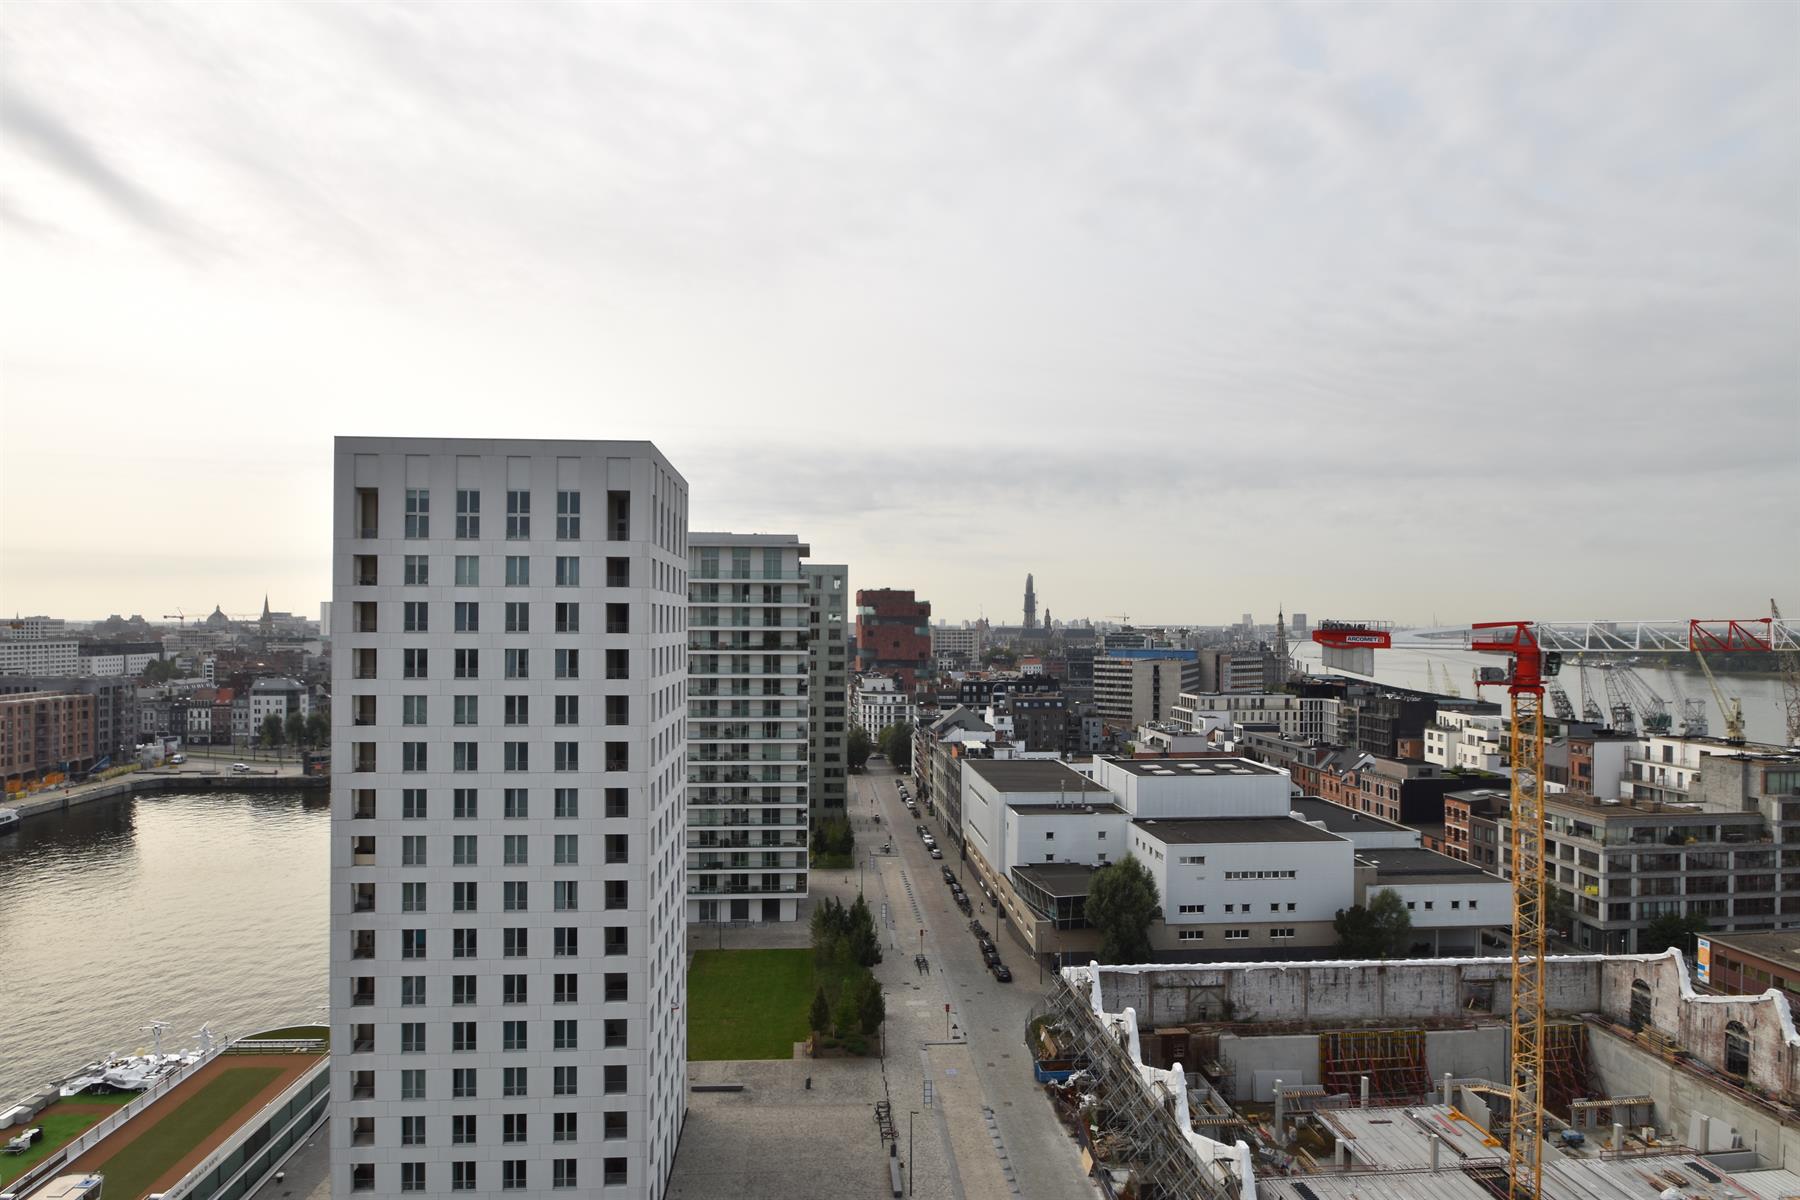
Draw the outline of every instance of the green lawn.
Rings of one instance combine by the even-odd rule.
[[[792,1058],[794,1044],[808,1035],[808,1014],[816,987],[811,949],[771,949],[767,950],[698,950],[688,978],[688,1057],[693,1060],[782,1059]]]
[[[105,1176],[108,1195],[115,1200],[139,1200],[162,1174],[179,1161],[282,1072],[278,1067],[233,1067],[223,1071],[194,1096],[98,1168]]]
[[[42,1159],[107,1117],[108,1113],[66,1113],[58,1111],[58,1105],[53,1105],[29,1124],[44,1130],[44,1138],[26,1154],[0,1156],[0,1187],[18,1177]],[[117,1092],[104,1095],[86,1093],[62,1103],[121,1107],[138,1098],[139,1092]]]

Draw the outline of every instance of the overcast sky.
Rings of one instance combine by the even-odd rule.
[[[0,14],[0,610],[86,616],[283,608],[312,613],[329,592],[329,446],[334,433],[654,439],[690,480],[694,527],[797,532],[862,586],[915,587],[943,615],[1016,621],[1025,572],[1055,615],[1221,622],[1276,609],[1409,620],[1758,615],[1774,593],[1800,610],[1800,13],[1796,3],[1278,5],[109,5],[12,2]]]

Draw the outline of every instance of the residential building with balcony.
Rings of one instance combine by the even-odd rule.
[[[694,533],[689,536],[687,922],[794,921],[807,892],[812,710],[811,677],[812,586],[801,562],[810,549],[793,534]]]
[[[330,871],[331,1192],[340,1197],[432,1194],[664,1196],[686,1111],[686,833],[687,483],[650,442],[338,438],[332,524],[334,629]]]
[[[1509,774],[1508,754],[1501,741],[1508,722],[1500,713],[1481,713],[1441,709],[1423,731],[1423,759],[1447,770]]]
[[[1701,917],[1717,933],[1779,929],[1800,921],[1800,756],[1775,749],[1727,751],[1722,742],[1697,775],[1688,775],[1689,802],[1665,803],[1652,800],[1605,801],[1570,794],[1546,799],[1547,851],[1556,884],[1572,897],[1574,911],[1572,939],[1583,948],[1608,953],[1639,953],[1643,931],[1660,916]],[[1503,860],[1510,868],[1510,851],[1505,849],[1510,822],[1501,819]]]
[[[918,707],[912,696],[900,689],[892,677],[876,674],[856,676],[854,694],[854,713],[856,722],[874,738],[889,726],[902,722],[915,722]]]
[[[849,672],[848,567],[843,564],[802,563],[809,602],[809,804],[812,812],[841,816],[847,805],[849,724],[853,717]]]

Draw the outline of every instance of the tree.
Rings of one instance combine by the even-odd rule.
[[[830,1007],[822,985],[816,991],[809,1018],[809,1028],[815,1032],[822,1033],[830,1031],[831,1017]]]
[[[874,747],[868,731],[859,725],[852,725],[849,734],[847,746],[847,761],[849,770],[853,772],[862,772]]]
[[[284,734],[284,726],[281,718],[273,714],[268,714],[260,725],[259,740],[264,746],[279,746],[283,744]]]
[[[1695,938],[1710,931],[1710,925],[1704,916],[1697,915],[1683,916],[1674,912],[1655,917],[1640,935],[1639,952],[1648,954],[1661,952],[1673,946],[1682,950],[1691,960],[1696,951]]]
[[[330,719],[328,711],[315,709],[307,719],[307,737],[310,744],[322,747],[329,745],[330,735]]]
[[[1101,958],[1110,963],[1144,962],[1151,957],[1149,926],[1160,910],[1160,899],[1155,881],[1146,868],[1134,857],[1128,857],[1097,870],[1091,880],[1085,908],[1087,921],[1101,934]]]
[[[1383,889],[1372,898],[1368,906],[1356,905],[1346,910],[1339,910],[1334,919],[1334,929],[1338,936],[1338,952],[1349,958],[1391,958],[1405,953],[1411,944],[1411,919],[1404,902],[1395,890]]]
[[[885,1002],[879,985],[872,975],[864,973],[859,1001],[859,1016],[862,1033],[874,1034],[885,1018]]]
[[[286,717],[285,726],[287,741],[298,747],[304,747],[307,743],[307,721],[305,716],[296,709],[288,712]]]
[[[859,893],[848,913],[847,939],[850,953],[853,961],[866,969],[882,962],[879,940],[875,930],[871,911],[864,897]]]
[[[147,683],[154,684],[166,682],[180,676],[179,668],[173,659],[150,659],[142,673],[143,680]]]
[[[883,754],[897,770],[904,772],[911,768],[913,727],[910,721],[900,721],[885,727],[879,735],[879,748]]]

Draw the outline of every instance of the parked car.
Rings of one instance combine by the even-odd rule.
[[[978,936],[978,947],[984,956],[997,953],[996,949],[992,941],[984,933]]]
[[[998,982],[1007,983],[1012,981],[1012,974],[1007,966],[996,958],[989,964],[994,977]]]
[[[982,924],[977,920],[970,920],[968,928],[979,938],[985,940],[987,935],[987,932]]]
[[[943,855],[941,849],[935,845],[929,846],[929,857],[935,860],[942,859]]]
[[[954,890],[960,890],[954,871],[948,867],[943,867],[942,871],[945,882],[953,885]]]
[[[915,827],[916,833],[923,835],[927,834],[928,830],[924,824],[917,824]]]

